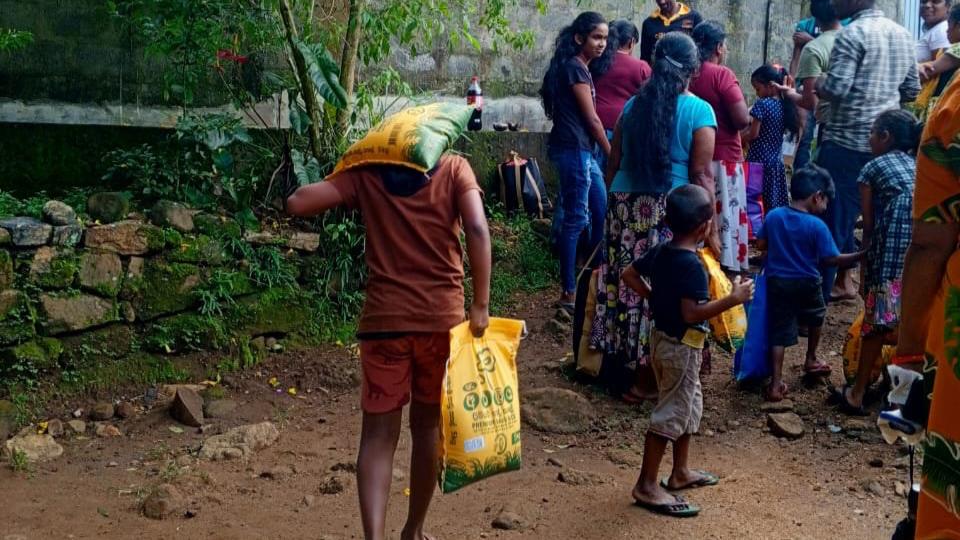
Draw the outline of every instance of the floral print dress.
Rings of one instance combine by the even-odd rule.
[[[866,254],[866,263],[863,268],[865,314],[862,329],[863,335],[890,331],[898,326],[901,300],[901,279],[906,251],[911,241],[913,192],[916,165],[913,157],[901,151],[892,151],[875,158],[867,163],[862,170],[857,182],[871,187],[875,225],[872,240]]]

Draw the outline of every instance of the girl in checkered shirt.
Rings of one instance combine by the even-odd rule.
[[[895,338],[900,316],[901,294],[901,279],[906,251],[911,239],[912,225],[912,204],[916,167],[914,154],[918,146],[922,127],[912,113],[895,108],[882,113],[875,122],[870,133],[869,142],[874,158],[865,165],[858,179],[861,194],[863,221],[863,243],[866,254],[863,262],[860,293],[864,300],[865,312],[862,328],[862,343],[857,374],[853,385],[844,388],[838,400],[841,410],[852,415],[866,415],[863,405],[863,399],[886,340],[891,337]]]

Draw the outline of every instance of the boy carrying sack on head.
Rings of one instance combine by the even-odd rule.
[[[385,519],[403,407],[411,401],[409,418],[412,441],[408,518],[400,536],[402,540],[429,539],[422,529],[437,480],[440,442],[439,419],[445,366],[450,354],[450,329],[464,321],[463,256],[460,240],[461,224],[465,233],[473,280],[474,298],[469,314],[471,333],[480,338],[487,328],[491,255],[490,239],[482,202],[482,193],[468,162],[460,156],[446,155],[427,174],[401,166],[363,166],[338,173],[331,179],[297,189],[285,202],[288,213],[299,216],[314,216],[341,205],[361,211],[366,231],[366,261],[369,271],[365,302],[358,330],[363,378],[361,403],[363,416],[357,475],[361,515],[366,540],[385,539]]]
[[[707,331],[706,321],[750,299],[753,293],[753,280],[735,278],[731,294],[723,298],[709,301],[708,276],[696,251],[710,230],[714,212],[711,197],[704,188],[689,184],[674,189],[668,195],[666,203],[666,220],[674,236],[671,242],[658,245],[631,266],[623,275],[624,282],[651,303],[654,323],[651,339],[652,364],[658,387],[659,399],[651,415],[650,426],[646,436],[642,467],[632,495],[637,504],[654,512],[677,517],[690,517],[699,514],[700,508],[669,492],[718,484],[717,476],[689,469],[687,464],[691,435],[698,431],[703,409],[703,397],[699,374]],[[668,442],[673,442],[673,471],[662,483],[658,478],[659,468]]]
[[[827,226],[817,215],[823,214],[836,191],[830,174],[823,168],[810,164],[795,173],[790,186],[791,206],[778,208],[767,214],[764,224],[758,234],[758,249],[767,251],[765,269],[767,282],[768,332],[772,370],[772,380],[766,392],[767,401],[775,402],[783,400],[787,392],[787,385],[783,382],[782,371],[785,349],[798,343],[798,324],[808,327],[808,344],[803,371],[809,375],[827,375],[832,371],[829,365],[817,359],[817,349],[826,312],[820,267],[849,265],[855,262],[862,256],[862,252],[841,255]]]

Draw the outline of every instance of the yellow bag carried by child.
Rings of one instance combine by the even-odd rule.
[[[854,381],[859,367],[862,338],[861,332],[863,321],[865,315],[862,310],[849,328],[845,339],[842,353],[843,361],[843,371],[846,381],[851,385]],[[891,345],[884,345],[882,349],[881,358],[872,370],[870,382],[876,381],[880,375],[882,367],[889,364],[896,351],[896,347]]]
[[[520,341],[525,331],[525,322],[517,320],[492,318],[484,337],[474,338],[467,321],[451,330],[451,348],[444,383],[444,393],[441,406],[442,422],[442,452],[439,483],[443,493],[450,493],[479,480],[500,473],[519,469],[521,464],[520,428],[521,424],[516,357]]]
[[[743,305],[738,305],[709,320],[712,335],[718,346],[725,351],[732,353],[742,347],[747,327],[747,321],[746,312]],[[707,249],[700,249],[698,253],[703,263],[709,277],[708,288],[710,299],[715,300],[728,296],[732,291],[732,284],[723,271],[720,264]]]
[[[333,174],[355,167],[370,165],[397,165],[409,167],[422,172],[430,171],[445,151],[462,135],[473,112],[473,107],[457,103],[442,102],[428,105],[411,107],[389,116],[348,149],[335,167]]]

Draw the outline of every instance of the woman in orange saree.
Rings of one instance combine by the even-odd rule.
[[[960,539],[960,250],[957,245],[960,234],[960,78],[955,77],[928,118],[918,154],[914,206],[914,229],[912,241],[906,257],[903,278],[902,316],[898,349],[894,362],[923,371],[925,380],[932,388],[931,409],[924,449],[924,459],[916,535],[917,539]]]

